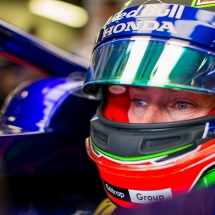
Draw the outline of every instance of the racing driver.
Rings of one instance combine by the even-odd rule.
[[[95,43],[90,64],[83,88],[86,93],[93,95],[101,96],[102,102],[97,111],[96,117],[91,120],[91,133],[86,142],[86,148],[89,156],[97,165],[105,191],[113,204],[122,208],[130,210],[147,207],[152,204],[168,201],[184,194],[188,196],[191,191],[212,187],[215,182],[215,90],[215,13],[211,11],[178,4],[168,4],[157,1],[127,7],[111,17],[98,34]],[[192,210],[212,210],[201,198],[200,203],[195,202],[195,207],[190,206]],[[177,208],[182,211],[182,206]]]

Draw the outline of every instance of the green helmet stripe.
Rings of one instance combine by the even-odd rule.
[[[93,145],[100,153],[105,155],[109,157],[117,160],[126,161],[134,161],[145,160],[154,158],[159,157],[166,155],[172,154],[183,150],[188,148],[192,146],[193,146],[193,144],[189,144],[175,149],[169,150],[167,151],[154,154],[142,156],[134,157],[124,157],[118,156],[108,153],[96,146],[94,142],[91,139],[91,142]]]
[[[215,173],[215,168],[214,168],[210,170],[205,172],[200,178],[197,183],[196,182],[195,188],[203,188],[208,187],[214,184],[215,182],[214,183]]]

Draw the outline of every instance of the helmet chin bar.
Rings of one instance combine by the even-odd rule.
[[[215,165],[214,122],[214,115],[190,120],[166,123],[146,124],[137,124],[121,123],[108,120],[102,115],[101,106],[97,111],[97,117],[91,121],[91,137],[86,140],[86,149],[89,157],[95,162],[98,167],[104,188],[108,196],[115,204],[125,208],[136,208],[142,205],[165,200],[189,192],[196,187],[209,186],[203,182],[205,175],[210,174]]]
[[[107,154],[111,157],[114,157],[122,161],[133,161],[144,160],[150,158],[160,157],[162,155],[166,155],[156,162],[170,159],[196,149],[198,145],[203,143],[207,140],[214,138],[214,135],[210,132],[208,133],[208,123],[214,119],[214,116],[210,116],[201,118],[177,122],[149,124],[144,124],[122,123],[111,121],[105,118],[102,113],[101,106],[97,111],[98,119],[92,120],[91,123],[91,138],[94,146],[97,150]],[[205,132],[209,134],[208,136],[205,136]]]

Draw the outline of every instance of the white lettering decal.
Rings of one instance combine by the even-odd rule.
[[[150,31],[155,30],[159,28],[159,22],[155,21],[144,21],[141,29],[140,30],[146,31]]]
[[[174,5],[168,17],[173,18],[174,18],[174,16],[177,10],[178,6],[179,5]]]
[[[113,34],[114,33],[116,34],[125,31],[151,31],[155,30],[158,31],[162,31],[162,32],[166,30],[168,32],[176,34],[177,32],[172,22],[168,22],[164,21],[161,23],[157,22],[159,21],[151,20],[146,20],[144,21],[133,22],[121,23],[116,25],[109,28],[104,29],[103,35],[103,39],[104,38]]]
[[[114,26],[112,26],[108,29],[109,28],[104,29],[103,36],[103,38],[112,34],[112,33]]]
[[[141,5],[136,9],[138,10],[133,10],[129,12],[121,11],[110,18],[106,24],[105,25],[109,24],[109,23],[121,20],[123,18],[128,18],[133,17],[137,18],[150,17],[163,17],[167,16],[171,18],[173,18],[180,19],[183,13],[184,7],[182,4],[181,6],[175,5],[171,8],[170,9],[168,5],[160,4],[162,5],[146,5],[145,7],[142,5]],[[178,8],[178,12],[177,10]]]
[[[161,27],[156,29],[158,30],[156,31],[162,31],[167,30],[167,32],[173,33],[177,33],[174,27],[173,23],[169,22],[167,22],[163,21]]]
[[[184,7],[182,4],[181,6],[180,6],[175,18],[178,19],[180,19],[183,13]]]
[[[151,191],[143,191],[133,190],[129,190],[130,197],[132,202],[136,203],[147,204],[155,202],[162,201],[164,200],[172,197],[172,193],[170,188],[167,188],[167,189]]]
[[[134,23],[136,22],[127,22],[127,26],[125,30],[126,31],[130,31],[132,29],[134,32],[136,30],[137,31],[140,27],[141,22],[137,21],[139,22]]]
[[[143,9],[141,13],[138,17],[145,17],[154,16],[163,17],[168,15],[170,11],[170,9],[167,9],[163,7],[159,7],[158,5],[146,5],[144,9]]]
[[[113,30],[113,33],[120,33],[120,32],[124,31],[125,27],[126,29],[126,24],[125,23],[121,23],[117,25],[116,25]]]
[[[125,197],[124,193],[116,191],[111,187],[106,184],[106,187],[108,191],[115,195],[119,196],[120,198],[124,198]]]
[[[139,12],[143,7],[143,5],[139,6],[139,8],[137,10],[133,10],[128,13],[127,12],[126,18],[135,17],[136,17]]]

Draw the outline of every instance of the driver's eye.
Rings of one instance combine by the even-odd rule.
[[[145,101],[138,99],[132,99],[132,103],[136,106],[138,107],[145,106],[147,103]]]
[[[187,102],[186,102],[178,102],[177,105],[178,108],[181,109],[185,109],[190,106],[189,105]]]

